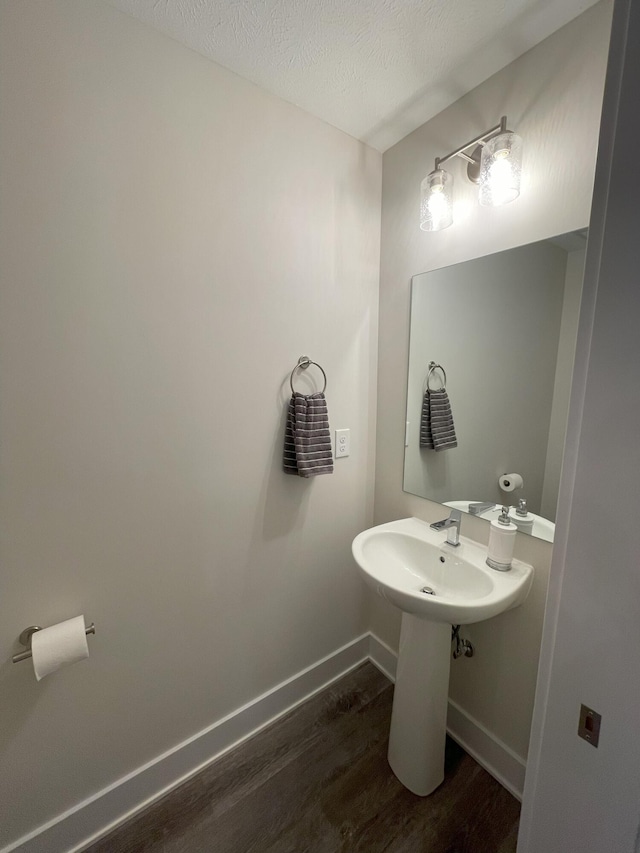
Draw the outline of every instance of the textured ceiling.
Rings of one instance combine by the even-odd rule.
[[[112,5],[149,24],[223,66],[377,148],[383,151],[596,2],[592,0],[105,0]]]

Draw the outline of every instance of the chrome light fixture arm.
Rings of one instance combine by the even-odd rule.
[[[507,116],[502,116],[499,124],[491,128],[443,157],[435,157],[435,170],[439,169],[442,164],[457,156],[468,162],[467,175],[470,180],[475,183],[479,182],[480,170],[480,154],[481,144],[493,136],[499,134],[507,132]],[[476,147],[476,150],[470,155],[466,153],[467,149]]]

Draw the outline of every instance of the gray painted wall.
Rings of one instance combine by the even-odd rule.
[[[349,550],[353,536],[372,521],[381,156],[355,140],[233,75],[144,25],[96,0],[7,0],[0,5],[0,262],[1,452],[0,697],[0,847],[103,788],[348,642],[367,628],[366,600]],[[289,373],[302,353],[324,366],[331,425],[352,430],[352,453],[329,475],[308,481],[282,474],[281,457]],[[10,664],[20,630],[33,623],[48,625],[82,612],[97,625],[88,660],[37,683],[29,664]]]

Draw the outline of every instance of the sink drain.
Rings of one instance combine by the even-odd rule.
[[[428,586],[424,586],[420,591],[423,593],[431,595],[436,595],[435,590]]]

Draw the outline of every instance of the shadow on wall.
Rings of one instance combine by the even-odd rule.
[[[15,648],[9,651],[9,657],[0,667],[0,752],[15,739],[16,734],[27,724],[29,717],[36,705],[43,698],[43,687],[36,681],[30,659],[14,665],[10,657],[17,652],[25,650],[16,641]]]

